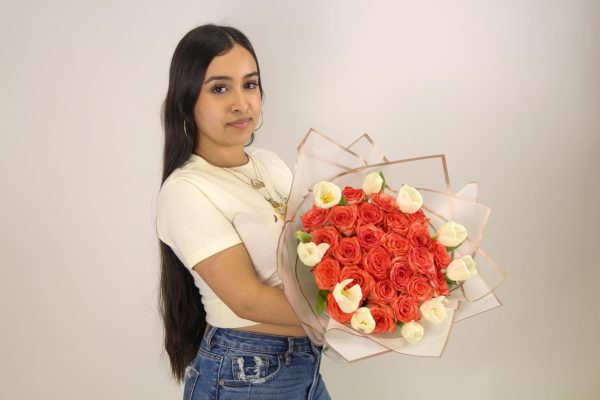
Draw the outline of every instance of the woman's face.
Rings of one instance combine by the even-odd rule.
[[[221,148],[242,146],[248,141],[258,122],[261,106],[261,96],[256,62],[250,52],[236,43],[228,52],[213,59],[207,69],[194,109],[194,117],[201,146],[205,148]]]

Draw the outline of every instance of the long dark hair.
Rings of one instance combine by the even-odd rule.
[[[213,58],[229,51],[236,43],[247,49],[255,59],[259,76],[258,82],[262,98],[263,93],[257,59],[253,48],[247,37],[240,31],[231,27],[208,24],[196,28],[187,33],[178,44],[173,55],[170,67],[168,91],[162,109],[162,122],[165,135],[163,161],[162,184],[169,175],[189,158],[195,147],[197,130],[194,122],[193,111],[207,69]],[[196,355],[206,326],[206,314],[202,304],[199,292],[190,273],[168,245],[159,240],[161,259],[161,271],[159,301],[159,308],[165,331],[165,348],[169,358],[173,376],[179,382],[183,381],[186,367],[192,362]]]

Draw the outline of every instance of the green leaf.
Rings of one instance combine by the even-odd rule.
[[[347,205],[347,200],[345,196],[343,195],[341,195],[340,201],[338,203],[339,206],[343,206]]]
[[[307,243],[311,241],[312,240],[312,236],[309,234],[305,232],[298,230],[297,232],[296,230],[295,236],[297,240],[303,243]]]
[[[317,299],[315,308],[318,315],[320,315],[323,311],[327,302],[327,297],[329,293],[329,290],[320,290],[317,296]]]
[[[397,326],[400,330],[403,326],[405,324],[401,321],[397,321]]]
[[[449,286],[455,285],[457,284],[456,281],[454,281],[448,278],[446,274],[444,274],[444,277],[446,281]]]
[[[382,184],[381,190],[385,190],[384,189],[386,186],[386,181],[384,175],[382,171],[379,171],[379,175],[380,175],[383,181]]]

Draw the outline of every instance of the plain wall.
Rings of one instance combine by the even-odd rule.
[[[158,252],[153,215],[160,181],[162,141],[159,111],[166,92],[170,59],[178,41],[191,27],[208,22],[231,24],[247,33],[257,50],[265,89],[264,123],[254,144],[275,151],[293,168],[297,143],[311,126],[347,145],[365,131],[371,135],[392,159],[445,152],[455,189],[472,180],[481,181],[482,201],[494,210],[482,245],[510,273],[510,281],[497,292],[504,306],[456,325],[442,358],[418,358],[389,354],[346,366],[325,359],[321,371],[334,399],[600,399],[599,298],[598,232],[600,191],[595,158],[600,148],[600,2],[579,0],[437,1],[130,1],[1,1],[0,6],[0,153],[0,316],[0,399],[180,399],[182,388],[170,380],[157,310]]]

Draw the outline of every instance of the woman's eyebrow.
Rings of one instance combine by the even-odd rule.
[[[216,76],[212,76],[206,80],[205,80],[204,84],[207,84],[212,81],[217,80],[222,80],[231,81],[232,79],[231,77],[222,75],[218,75]],[[243,79],[246,79],[254,76],[258,76],[258,72],[255,71],[244,75]]]

